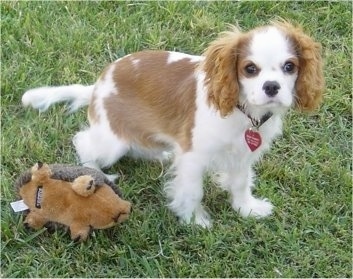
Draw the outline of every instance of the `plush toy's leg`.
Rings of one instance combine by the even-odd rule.
[[[48,221],[48,220],[44,218],[40,215],[34,212],[29,212],[24,221],[24,225],[27,227],[35,229],[39,229],[43,227]]]
[[[74,241],[80,241],[78,242],[84,241],[86,240],[90,232],[91,228],[92,227],[84,225],[77,223],[70,225],[71,239]]]
[[[88,175],[84,175],[79,177],[78,177],[73,181],[72,185],[72,189],[78,194],[82,196],[87,197],[94,193],[95,189],[94,180],[92,176]]]

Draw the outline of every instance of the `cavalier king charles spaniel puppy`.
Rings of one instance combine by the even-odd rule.
[[[73,141],[82,164],[97,169],[109,167],[126,154],[157,160],[172,159],[168,180],[164,186],[169,200],[169,207],[184,223],[193,223],[206,227],[211,226],[211,218],[201,203],[203,196],[203,180],[205,173],[210,173],[215,182],[230,193],[232,208],[242,216],[265,217],[272,213],[273,205],[266,199],[257,198],[252,195],[254,176],[252,167],[270,147],[273,140],[281,134],[283,117],[290,107],[305,111],[311,111],[317,108],[321,100],[324,87],[320,44],[304,33],[302,29],[284,21],[274,21],[270,25],[259,27],[248,32],[242,32],[234,27],[211,43],[202,56],[196,56],[170,51],[143,51],[127,55],[107,66],[95,84],[90,86],[76,85],[37,88],[27,91],[22,98],[23,105],[45,110],[54,103],[62,101],[70,102],[72,112],[88,104],[89,127],[75,135]]]

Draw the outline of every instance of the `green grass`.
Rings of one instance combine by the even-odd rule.
[[[351,149],[352,113],[351,109],[352,67],[352,4],[348,2],[193,2],[7,2],[1,1],[1,258],[1,277],[352,277],[352,212]],[[270,199],[277,206],[272,217],[260,220],[240,218],[231,208],[226,194],[207,183],[205,203],[212,214],[214,226],[209,230],[179,224],[173,214],[166,209],[159,164],[125,158],[110,169],[110,173],[118,172],[122,174],[119,184],[126,196],[134,205],[134,211],[130,219],[120,227],[97,231],[84,244],[73,244],[65,232],[58,231],[51,235],[44,230],[37,232],[24,230],[22,216],[11,211],[9,203],[17,199],[13,185],[17,175],[39,160],[50,163],[77,163],[71,140],[72,136],[86,123],[85,110],[66,116],[63,106],[56,106],[44,114],[21,107],[20,100],[24,91],[37,86],[77,83],[92,84],[107,63],[130,52],[146,49],[166,49],[200,54],[217,33],[226,29],[226,24],[238,22],[245,30],[264,23],[278,16],[298,22],[323,45],[327,88],[324,103],[319,112],[309,115],[303,115],[293,111],[286,118],[284,134],[256,167],[258,175],[256,194]]]

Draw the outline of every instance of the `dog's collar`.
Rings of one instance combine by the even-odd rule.
[[[245,111],[245,109],[244,105],[237,105],[237,108],[247,116],[250,120],[253,126],[254,127],[258,129],[259,128],[268,120],[273,116],[273,114],[272,112],[268,112],[261,117],[260,119],[256,119],[254,118],[249,114]]]

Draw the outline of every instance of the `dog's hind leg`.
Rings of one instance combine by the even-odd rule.
[[[204,166],[196,154],[189,152],[176,158],[172,171],[173,179],[166,183],[166,194],[170,200],[169,207],[180,219],[181,222],[186,223],[193,223],[205,227],[210,227],[212,223],[209,215],[204,208],[201,203],[203,196],[203,184],[202,186],[203,178]]]
[[[108,167],[112,165],[117,161],[129,151],[129,146],[126,142],[119,138],[110,130],[98,124],[97,125],[93,124],[88,129],[78,132],[74,137],[73,142],[77,152],[81,164],[85,166],[94,168],[99,169]],[[109,176],[107,177],[111,180],[117,177]]]

